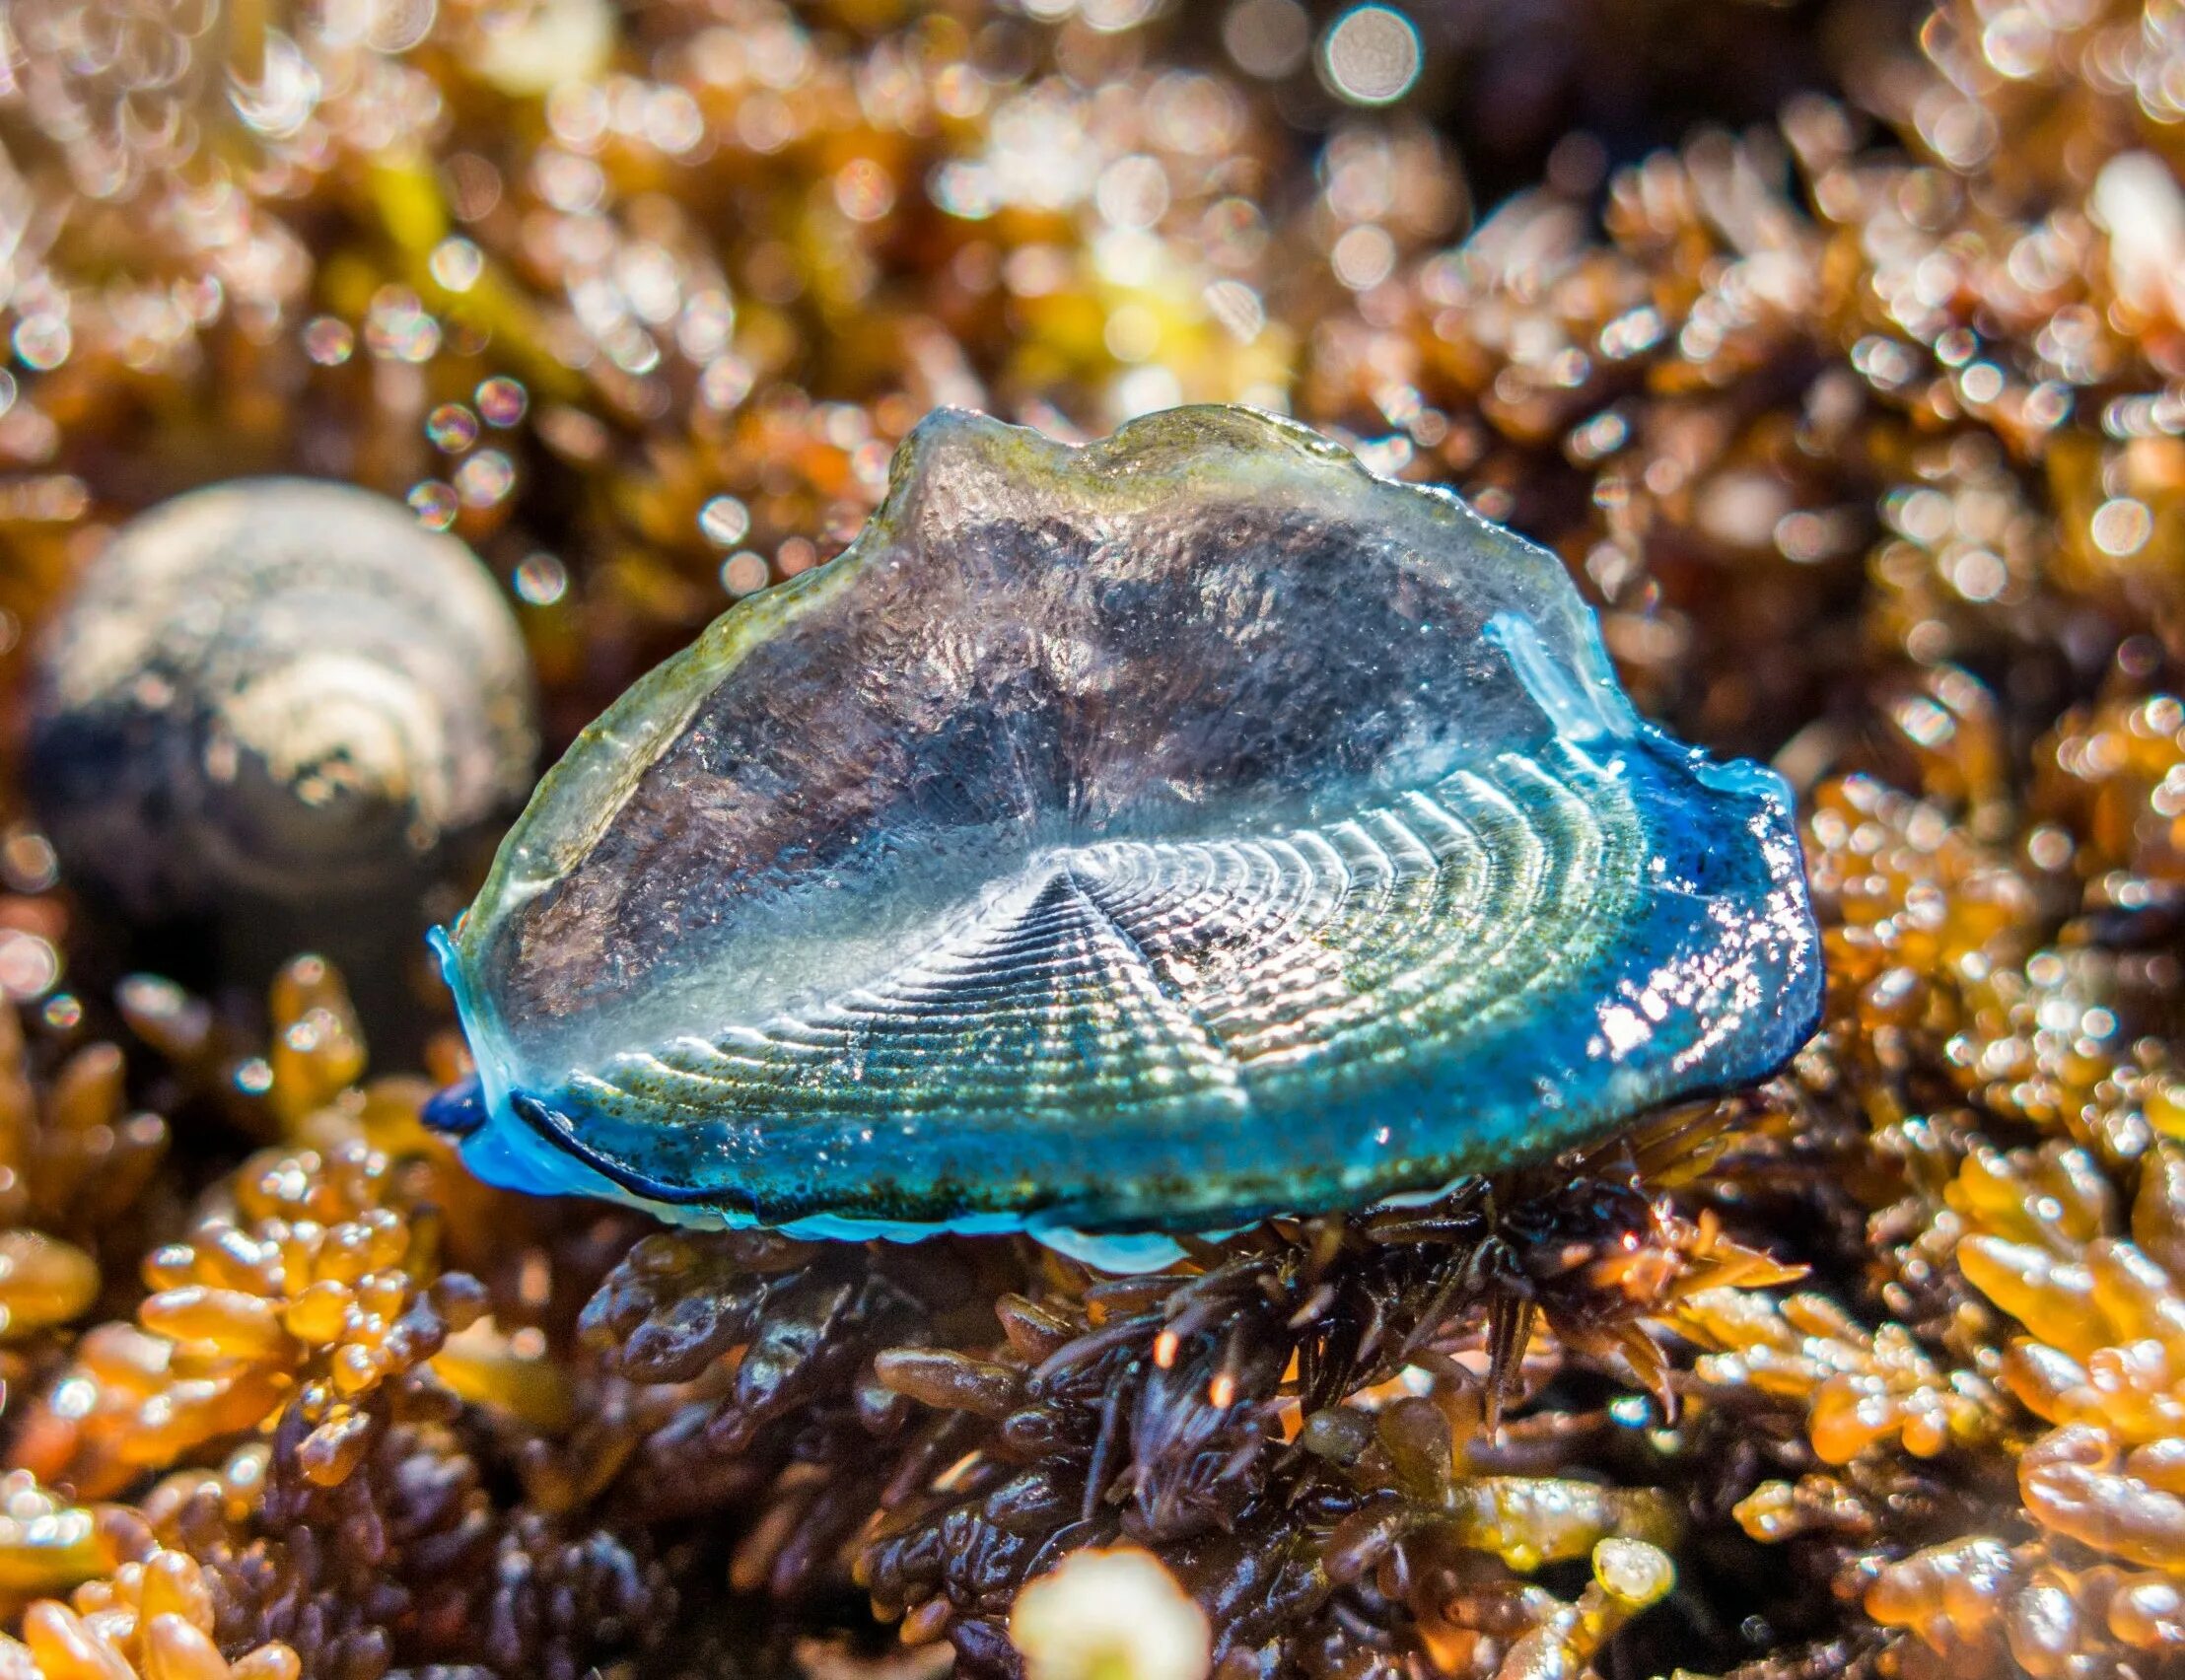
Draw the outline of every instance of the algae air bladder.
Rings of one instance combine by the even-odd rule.
[[[1555,1153],[1660,1103],[1764,1077],[1803,1042],[1820,1011],[1820,957],[1785,788],[1765,769],[1714,762],[1639,719],[1613,680],[1591,616],[1557,561],[1440,492],[1384,481],[1304,427],[1247,409],[1197,406],[1152,415],[1080,449],[965,412],[937,411],[901,447],[881,510],[839,559],[730,610],[594,724],[539,787],[475,904],[440,943],[480,1074],[434,1109],[483,1178],[530,1191],[610,1194],[676,1220],[846,1237],[1022,1229],[1107,1266],[1156,1263],[1175,1249],[1157,1233],[1221,1229],[1267,1215],[1349,1208]]]

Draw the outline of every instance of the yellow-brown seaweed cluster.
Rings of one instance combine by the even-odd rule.
[[[1261,1225],[1150,1279],[1104,1280],[1018,1239],[858,1247],[659,1230],[635,1215],[486,1190],[418,1120],[461,1057],[422,974],[408,1017],[364,1020],[327,965],[301,957],[259,999],[122,971],[0,773],[0,1675],[67,1680],[905,1673],[1046,1674],[1116,1580],[1221,1678],[1715,1673],[2088,1680],[2185,1671],[2185,10],[2167,0],[1945,0],[1931,13],[1749,6],[1550,6],[1486,42],[1429,9],[1346,67],[1342,7],[1082,0],[974,4],[405,0],[276,10],[209,0],[15,0],[0,18],[0,667],[11,692],[39,622],[119,522],[170,492],[243,471],[297,470],[371,484],[473,543],[518,602],[557,743],[725,603],[825,560],[875,503],[892,445],[935,402],[978,404],[1068,436],[1181,399],[1255,400],[1342,434],[1383,472],[1447,483],[1566,557],[1640,703],[1717,748],[1771,756],[1797,788],[1830,972],[1825,1025],[1782,1079],[1421,1208]],[[1554,117],[1603,67],[1827,38],[1770,120],[1688,126],[1652,153]],[[1500,147],[1538,131],[1515,193]]]

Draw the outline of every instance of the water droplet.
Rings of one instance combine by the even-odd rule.
[[[372,353],[385,358],[414,363],[428,362],[439,349],[442,335],[439,321],[425,311],[417,295],[406,288],[390,285],[380,289],[373,298],[365,323],[365,340]]]
[[[477,410],[487,424],[497,428],[513,427],[521,421],[528,408],[529,396],[525,386],[515,380],[505,377],[494,377],[481,382],[474,394]]]
[[[44,835],[33,829],[17,828],[0,841],[0,878],[12,892],[34,894],[51,889],[58,877],[57,859],[53,848]]]
[[[458,403],[447,403],[434,408],[425,422],[426,436],[433,445],[444,453],[457,454],[468,449],[476,442],[479,429],[477,418],[466,406]]]
[[[60,958],[52,944],[38,936],[11,929],[0,929],[0,994],[17,1001],[27,1001],[43,996],[57,983],[60,975]]]
[[[406,499],[410,507],[424,525],[431,530],[445,530],[453,524],[458,507],[458,498],[451,485],[439,480],[424,480],[412,487]]]
[[[25,316],[17,325],[13,335],[14,352],[25,365],[35,371],[50,371],[65,362],[72,347],[72,331],[66,316],[48,310]]]
[[[871,159],[854,159],[837,173],[833,185],[834,199],[844,215],[857,222],[868,223],[880,220],[892,209],[896,199],[896,188],[892,179],[881,165]]]
[[[708,540],[720,547],[734,547],[750,531],[750,520],[748,510],[740,500],[733,496],[723,495],[710,499],[699,512],[698,521],[701,530]]]
[[[742,550],[729,557],[720,570],[723,587],[731,595],[740,597],[751,594],[764,587],[768,580],[768,567],[763,557],[749,550]]]
[[[307,356],[317,365],[328,367],[339,366],[349,360],[355,348],[355,333],[345,322],[330,316],[318,315],[309,321],[303,331],[302,340]]]
[[[1420,74],[1424,57],[1419,33],[1409,20],[1392,8],[1378,4],[1358,6],[1339,19],[1324,39],[1322,67],[1330,90],[1351,104],[1377,106],[1395,102],[1410,90]]]
[[[1336,243],[1331,253],[1331,264],[1338,280],[1353,292],[1370,290],[1385,281],[1394,269],[1397,253],[1393,239],[1381,228],[1372,223],[1349,228]]]
[[[484,265],[483,253],[471,240],[458,236],[444,240],[433,250],[428,260],[429,269],[436,281],[450,292],[462,293],[469,291],[481,275]]]
[[[2147,544],[2152,532],[2152,520],[2147,505],[2133,498],[2117,498],[2103,503],[2093,515],[2090,528],[2094,543],[2103,553],[2120,558],[2135,554]]]
[[[475,508],[491,507],[506,497],[515,483],[515,469],[509,457],[499,450],[484,450],[464,461],[455,474],[455,487],[463,504]]]
[[[532,553],[520,563],[513,575],[514,588],[521,598],[529,604],[542,606],[556,603],[566,595],[569,581],[566,569],[558,558],[542,551]]]

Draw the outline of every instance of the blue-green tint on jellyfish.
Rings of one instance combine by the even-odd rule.
[[[1201,406],[1153,415],[1081,449],[956,410],[929,416],[897,454],[884,506],[840,559],[733,609],[606,712],[544,781],[443,955],[481,1073],[462,1149],[482,1177],[522,1189],[616,1195],[685,1223],[756,1223],[831,1237],[1023,1229],[1114,1265],[1158,1259],[1166,1245],[1116,1234],[1218,1229],[1272,1213],[1343,1208],[1554,1153],[1664,1100],[1740,1085],[1778,1068],[1815,1025],[1822,976],[1786,790],[1764,769],[1714,763],[1640,720],[1614,682],[1589,615],[1558,562],[1443,494],[1382,480],[1304,428],[1249,410]]]

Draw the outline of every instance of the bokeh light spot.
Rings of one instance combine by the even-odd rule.
[[[1239,0],[1225,17],[1222,33],[1223,45],[1239,68],[1247,74],[1267,81],[1290,76],[1303,65],[1310,49],[1311,28],[1306,10],[1295,0]]]
[[[2103,503],[2092,516],[2090,533],[2097,548],[2113,557],[2126,557],[2136,553],[2148,543],[2152,531],[2151,516],[2146,504],[2133,498],[2116,498]]]
[[[721,576],[724,589],[733,596],[740,597],[756,592],[768,582],[768,567],[763,557],[751,550],[741,550],[728,558],[722,565]]]
[[[722,548],[734,547],[749,532],[751,523],[746,505],[737,497],[722,494],[711,499],[701,508],[698,519],[701,531],[710,542]]]
[[[1423,46],[1416,27],[1400,13],[1384,5],[1363,5],[1346,12],[1329,31],[1322,45],[1321,66],[1328,88],[1346,102],[1362,105],[1383,105],[1402,98],[1416,82],[1423,66]]]
[[[513,585],[520,598],[533,606],[546,606],[560,601],[567,593],[569,581],[566,566],[556,557],[541,550],[528,556],[517,567],[513,575]]]

